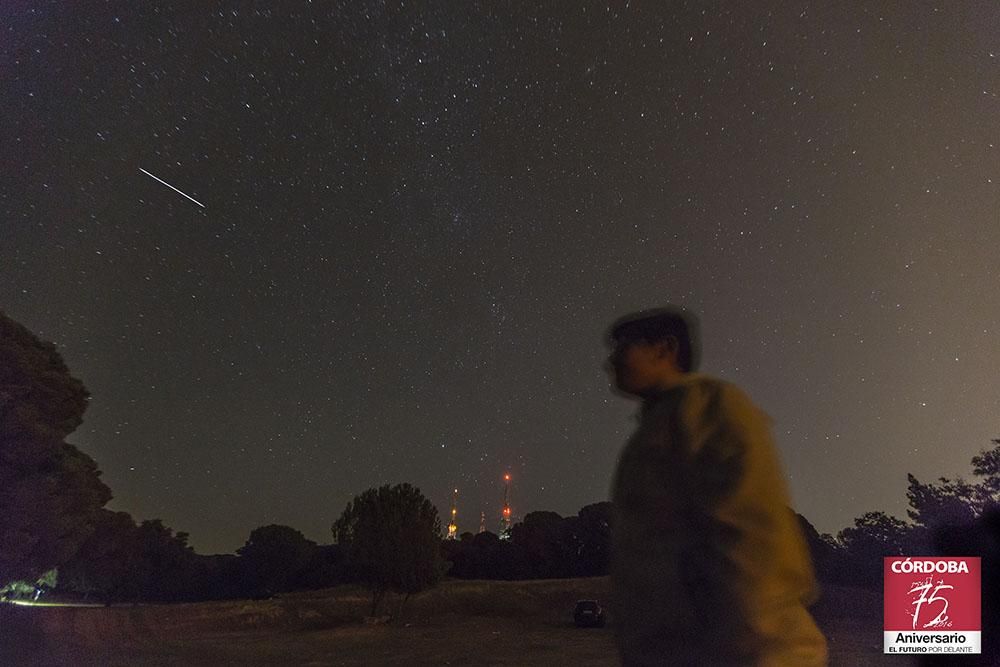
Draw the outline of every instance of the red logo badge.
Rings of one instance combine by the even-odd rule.
[[[981,584],[980,557],[885,557],[884,562],[884,653],[931,654],[981,653]]]

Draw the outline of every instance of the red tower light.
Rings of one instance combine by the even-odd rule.
[[[502,539],[509,539],[510,535],[512,514],[510,503],[510,489],[511,475],[508,473],[504,473],[504,495],[502,512],[501,516],[499,537]]]

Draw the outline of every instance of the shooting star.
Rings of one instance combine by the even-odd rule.
[[[196,200],[180,190],[147,171],[145,169],[139,168],[140,171],[177,192],[203,208],[205,208],[205,206]]]

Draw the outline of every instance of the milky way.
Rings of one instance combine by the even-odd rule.
[[[498,523],[504,472],[511,472],[514,518],[543,508],[567,514],[606,498],[616,455],[634,425],[635,405],[611,394],[602,368],[604,327],[623,312],[675,301],[700,313],[705,337],[703,370],[739,383],[771,416],[797,508],[823,532],[835,532],[869,509],[905,516],[906,472],[925,480],[970,473],[969,458],[1000,435],[998,266],[999,11],[994,3],[828,3],[565,3],[278,3],[280,9],[253,11],[242,3],[182,10],[152,1],[141,6],[22,2],[3,8],[0,72],[0,309],[58,347],[93,395],[84,425],[69,438],[97,460],[115,497],[110,506],[187,531],[199,552],[232,551],[260,524],[287,523],[323,543],[348,499],[371,485],[408,481],[423,489],[445,517],[458,486],[460,530],[477,530],[481,510]],[[198,208],[138,171],[143,166],[205,206]]]

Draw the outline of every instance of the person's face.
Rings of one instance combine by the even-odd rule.
[[[657,386],[663,375],[664,364],[669,363],[667,346],[663,343],[651,343],[644,341],[619,341],[613,347],[606,364],[606,368],[613,376],[615,385],[620,391],[637,396],[646,395]]]

